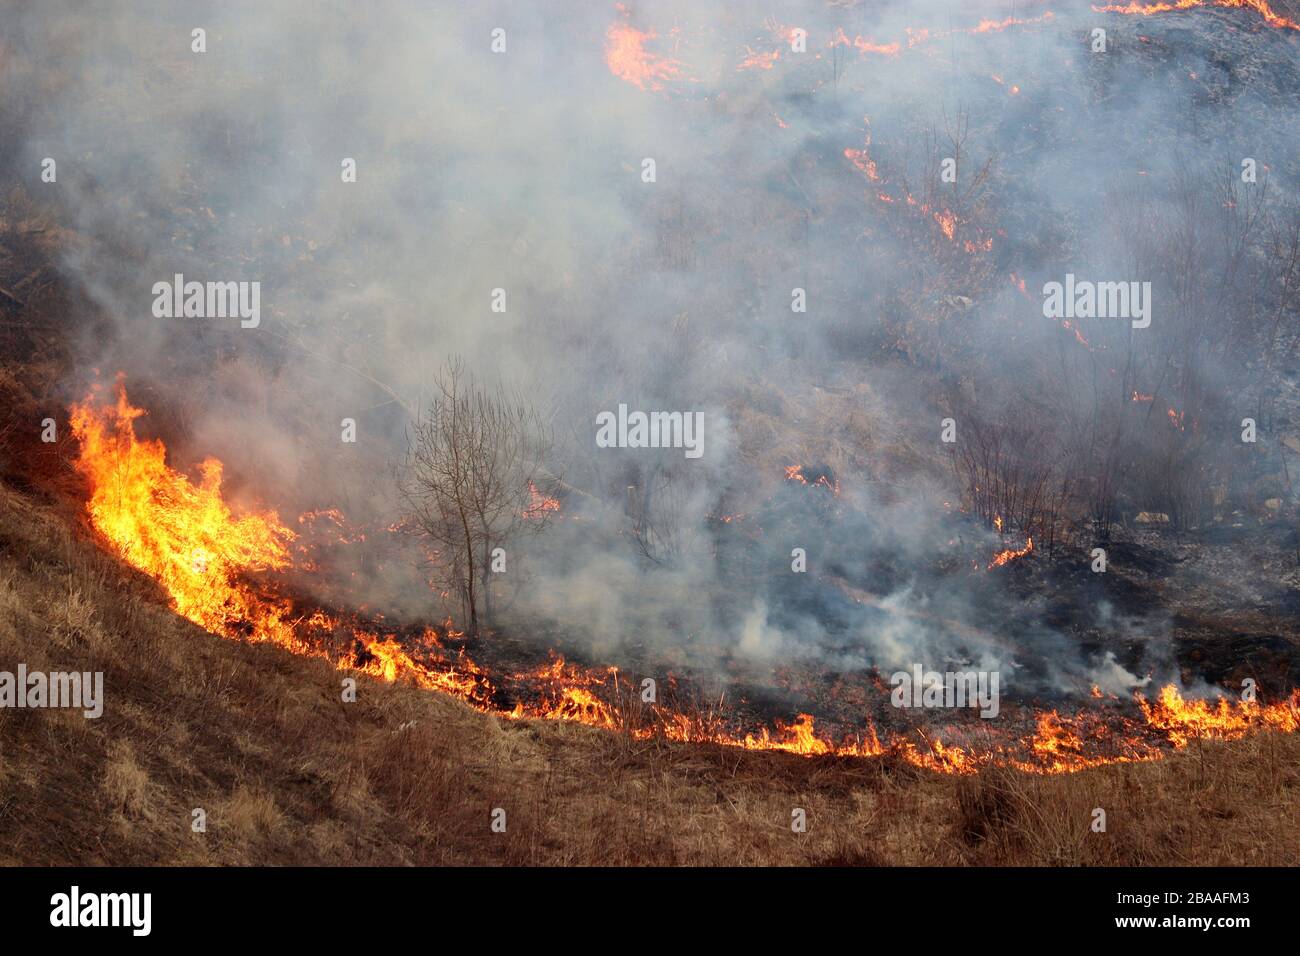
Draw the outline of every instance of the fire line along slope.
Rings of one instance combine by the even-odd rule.
[[[90,20],[38,5],[13,14],[25,43],[4,58],[15,91],[0,106],[17,180],[0,198],[0,635],[9,672],[104,676],[92,707],[1,707],[0,854],[59,862],[1028,863],[1284,862],[1294,853],[1292,750],[1300,717],[1300,461],[1299,188],[1290,162],[1299,80],[1290,2],[1010,9],[993,0],[957,12],[934,0],[854,7],[799,2],[778,17],[604,5],[536,17],[492,0],[471,18],[450,6],[393,0],[390,16],[306,18],[289,6],[223,10],[212,51],[192,51],[184,6],[149,17],[118,7]],[[103,33],[133,36],[139,57],[103,47]],[[919,692],[890,694],[899,673]],[[256,52],[289,50],[279,68]]]

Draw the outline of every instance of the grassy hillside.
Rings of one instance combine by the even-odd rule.
[[[969,780],[933,775],[888,760],[850,761],[643,742],[569,724],[497,720],[438,694],[361,678],[358,702],[341,702],[341,674],[324,662],[213,637],[170,612],[158,588],[99,549],[76,513],[0,486],[0,668],[103,670],[106,712],[90,721],[75,710],[0,710],[0,861],[9,864],[951,864],[1295,864],[1300,852],[1300,738],[1273,734],[1193,748],[1160,763],[1110,767],[1055,779],[997,770]],[[1107,809],[1108,833],[1090,833],[1091,810]],[[791,810],[807,810],[808,832],[791,833]],[[489,831],[494,807],[506,809],[507,833]],[[191,811],[207,811],[207,833],[191,832]]]

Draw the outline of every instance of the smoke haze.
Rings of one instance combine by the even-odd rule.
[[[1207,9],[1149,19],[1094,12],[1087,3],[724,4],[301,2],[30,4],[4,11],[3,86],[19,135],[0,158],[35,192],[43,157],[58,159],[57,201],[77,241],[64,264],[102,318],[83,335],[69,400],[118,371],[185,467],[207,454],[225,461],[233,498],[287,515],[329,506],[381,528],[401,518],[392,479],[411,419],[449,355],[530,398],[555,430],[562,517],[520,546],[519,576],[502,595],[511,632],[542,647],[559,638],[599,655],[762,673],[781,662],[810,662],[839,671],[954,665],[1002,671],[1005,688],[1034,693],[1098,685],[1116,694],[1175,671],[1156,620],[1121,621],[1087,573],[1073,581],[1084,625],[1140,652],[1083,648],[1048,600],[1013,593],[991,556],[1024,543],[973,520],[939,423],[953,417],[961,440],[989,423],[1030,423],[1018,440],[1078,479],[1105,468],[1106,421],[1129,421],[1128,392],[1150,393],[1161,442],[1181,441],[1163,408],[1197,422],[1197,447],[1156,445],[1148,418],[1122,432],[1147,460],[1215,478],[1231,470],[1236,422],[1295,368],[1263,359],[1260,328],[1293,328],[1296,306],[1259,244],[1234,247],[1244,216],[1257,215],[1260,237],[1295,220],[1298,32],[1269,27],[1252,11]],[[1099,281],[1152,281],[1154,323],[1144,339],[1123,320],[1068,326],[1043,316],[1041,287],[1070,273]],[[623,403],[636,409],[703,412],[705,456],[688,462],[679,449],[597,449],[594,417]],[[154,319],[152,285],[180,273],[188,280],[261,282],[261,326],[242,330],[237,319]],[[431,619],[443,609],[416,569],[386,574],[359,562],[358,600]],[[1119,510],[1174,510],[1159,497],[1168,481],[1126,469]],[[629,486],[662,535],[648,544],[630,531]],[[1268,204],[1238,180],[1244,157],[1258,160]],[[358,421],[358,443],[339,443],[340,420]],[[942,182],[939,161],[956,156],[957,183]],[[1109,51],[1092,52],[1092,28],[1107,29]],[[794,548],[807,551],[808,574],[790,572]],[[190,52],[193,28],[206,29],[207,53]],[[807,31],[807,52],[791,51],[791,27]],[[807,312],[792,312],[792,289],[805,290]],[[356,160],[356,183],[341,181],[344,159]],[[505,289],[506,311],[491,310],[494,289]]]

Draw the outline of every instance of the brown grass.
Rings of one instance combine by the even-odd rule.
[[[67,711],[0,710],[0,862],[12,864],[792,864],[837,865],[950,864],[1291,864],[1300,848],[1300,737],[1272,735],[1196,749],[1159,763],[1111,767],[1067,777],[1040,778],[1005,769],[966,779],[937,776],[892,762],[824,759],[648,742],[568,724],[500,721],[438,694],[362,679],[357,703],[341,702],[341,675],[324,662],[213,637],[172,614],[155,586],[97,549],[75,516],[0,487],[0,666],[104,671],[106,706],[98,721]],[[1095,806],[1108,814],[1105,834],[1089,830]],[[794,807],[807,811],[807,833],[790,830]],[[489,830],[493,808],[506,810],[506,833]],[[207,812],[206,833],[190,829],[196,807]]]

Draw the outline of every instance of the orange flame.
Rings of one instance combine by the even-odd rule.
[[[878,44],[871,40],[857,35],[851,41],[841,28],[837,28],[831,39],[827,45],[833,48],[840,46],[852,46],[861,53],[870,53],[888,56],[897,55],[901,48],[898,42],[886,44]]]
[[[746,46],[747,57],[737,66],[737,71],[752,69],[772,70],[776,61],[780,59],[780,51],[762,52],[756,52]]]
[[[985,19],[970,27],[961,27],[948,30],[932,31],[927,28],[904,28],[907,35],[906,46],[910,49],[932,41],[959,34],[983,34],[1003,31],[1015,26],[1024,26],[1050,22],[1055,15],[1048,11],[1039,16],[1027,18],[1008,17],[1002,20]],[[863,54],[867,53],[895,57],[902,49],[901,42],[879,43],[872,39],[856,35],[851,41],[841,27],[837,28],[827,47],[851,46]]]
[[[1008,549],[1000,551],[994,556],[991,562],[986,569],[987,570],[1002,566],[1033,551],[1033,542],[1032,537],[1028,537],[1026,547],[1019,549]]]
[[[234,515],[221,495],[221,463],[211,458],[201,463],[197,483],[167,465],[164,443],[137,437],[134,422],[145,413],[131,405],[119,380],[114,401],[100,404],[91,397],[71,409],[72,426],[81,446],[76,466],[89,485],[88,514],[93,525],[125,561],[164,585],[177,612],[209,631],[228,638],[273,642],[295,653],[326,658],[338,668],[447,693],[502,719],[540,718],[577,723],[647,738],[785,752],[808,757],[874,757],[890,753],[918,767],[947,774],[971,774],[988,765],[1006,765],[1041,774],[1069,773],[1110,763],[1158,759],[1199,739],[1232,740],[1260,730],[1300,731],[1300,689],[1278,703],[1185,700],[1173,685],[1163,688],[1154,702],[1135,696],[1141,720],[1090,710],[1066,717],[1054,710],[1038,714],[1034,733],[980,750],[890,734],[882,741],[874,725],[838,742],[817,733],[814,716],[802,712],[794,723],[742,733],[725,728],[716,715],[687,714],[655,703],[636,711],[616,668],[585,668],[555,656],[549,663],[501,679],[529,690],[538,702],[498,705],[499,691],[487,673],[461,650],[452,653],[431,627],[414,640],[427,659],[417,660],[397,637],[353,626],[354,649],[338,656],[329,654],[312,634],[331,634],[348,627],[341,618],[320,610],[294,619],[288,602],[261,594],[249,575],[288,568],[291,534],[271,511]],[[1024,549],[999,552],[990,569],[1032,551],[1031,538]],[[799,466],[788,466],[785,477],[808,484]],[[459,638],[448,620],[442,628],[447,639]],[[341,524],[342,513],[320,512]],[[824,476],[812,484],[832,485]]]
[[[802,466],[798,465],[785,466],[785,478],[789,481],[794,481],[807,487],[821,487],[831,491],[834,496],[838,496],[840,492],[840,487],[838,479],[833,482],[824,474],[811,483],[802,473]]]
[[[115,404],[96,406],[89,401],[72,407],[71,426],[82,447],[76,468],[88,481],[92,492],[87,506],[92,522],[128,563],[158,579],[171,595],[177,612],[205,629],[227,636],[243,636],[296,648],[298,643],[284,615],[288,609],[273,602],[255,600],[236,580],[248,572],[286,568],[291,563],[288,548],[295,535],[282,525],[274,512],[252,513],[236,519],[221,496],[222,462],[209,457],[200,463],[198,484],[167,466],[163,442],[136,438],[134,421],[146,412],[129,404],[124,385],[118,380]]]
[[[1066,330],[1072,332],[1077,342],[1091,350],[1092,348],[1091,344],[1088,340],[1082,333],[1077,326],[1073,324],[1069,319],[1061,320],[1061,327]]]
[[[1289,700],[1270,706],[1264,706],[1255,701],[1233,702],[1221,697],[1212,706],[1208,700],[1184,700],[1173,685],[1162,688],[1155,702],[1151,703],[1139,697],[1139,705],[1148,724],[1166,733],[1171,743],[1177,748],[1185,748],[1192,739],[1204,738],[1226,740],[1237,739],[1262,726],[1286,732],[1294,732],[1300,728],[1300,691],[1293,692]]]
[[[998,32],[1005,30],[1011,27],[1051,21],[1054,15],[1050,10],[1039,16],[1028,18],[1019,18],[1010,16],[1000,21],[986,19],[982,20],[974,27],[959,32],[979,33]]]
[[[915,208],[920,215],[933,219],[946,239],[951,242],[957,242],[957,228],[967,223],[949,209],[936,209],[928,203],[921,202],[909,192],[904,191],[902,197],[908,206]],[[843,150],[843,156],[873,183],[885,184],[876,163],[870,156],[868,148],[872,142],[869,119],[864,117],[867,128],[864,134],[864,147],[860,149],[850,147]],[[961,244],[968,254],[991,251],[993,244],[992,236],[979,239],[964,239]],[[874,194],[878,200],[887,204],[893,204],[897,201],[888,193],[879,190]]]
[[[558,499],[544,494],[539,490],[534,482],[529,480],[528,485],[530,500],[529,506],[523,511],[523,517],[527,519],[539,519],[549,513],[559,512],[561,506]]]
[[[859,150],[847,147],[843,152],[844,156],[870,180],[878,183],[880,179],[875,162],[869,158],[866,150]],[[882,198],[886,198],[886,201],[893,201],[887,199],[882,193]]]
[[[605,54],[606,64],[613,75],[643,90],[662,91],[667,83],[680,79],[682,66],[681,62],[651,53],[645,49],[645,43],[657,36],[654,32],[643,32],[624,22],[619,22],[608,27]]]
[[[1167,2],[1141,3],[1136,1],[1125,4],[1114,4],[1102,6],[1093,5],[1092,9],[1097,12],[1109,12],[1122,14],[1147,16],[1202,7],[1214,7],[1234,9],[1244,8],[1253,10],[1260,14],[1271,28],[1300,30],[1300,23],[1275,12],[1267,0],[1178,0]]]

